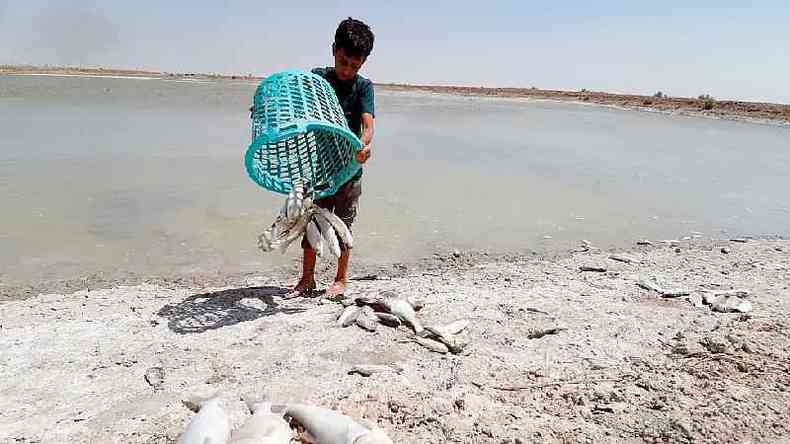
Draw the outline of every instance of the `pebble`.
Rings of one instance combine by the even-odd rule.
[[[639,262],[638,260],[632,257],[624,255],[610,255],[609,258],[613,260],[621,262],[630,264],[631,263],[635,263]]]
[[[741,298],[747,298],[750,294],[749,290],[734,289],[731,290],[727,290],[721,291],[715,293],[716,296],[726,297],[735,296]]]
[[[161,367],[150,367],[145,373],[144,377],[147,383],[155,389],[157,390],[160,389],[164,382],[165,376],[165,370]]]

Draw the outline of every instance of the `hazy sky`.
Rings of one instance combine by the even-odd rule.
[[[332,1],[197,0],[77,1],[0,0],[0,63],[58,64],[124,67],[180,72],[252,73],[262,75],[284,68],[306,68],[330,63],[330,43],[338,20],[350,15],[370,23],[378,39],[363,74],[379,82],[535,87],[557,89],[587,89],[651,94],[659,90],[672,95],[695,96],[705,92],[717,97],[790,102],[790,0],[748,2],[724,0],[666,0],[658,2],[604,0],[548,1]]]

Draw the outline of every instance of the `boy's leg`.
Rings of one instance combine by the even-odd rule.
[[[358,204],[361,193],[361,178],[350,181],[338,190],[334,197],[335,197],[334,213],[351,229],[357,213]],[[338,267],[334,283],[327,290],[327,297],[334,298],[344,294],[347,286],[348,276],[347,276],[351,250],[346,245],[341,242],[341,255],[338,261]]]
[[[294,296],[316,289],[316,283],[314,277],[316,258],[316,252],[311,248],[303,248],[303,268],[302,275],[299,281],[293,289]]]

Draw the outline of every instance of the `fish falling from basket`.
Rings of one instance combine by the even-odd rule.
[[[259,238],[259,246],[262,251],[286,250],[291,243],[305,234],[310,244],[319,256],[326,252],[339,257],[341,242],[350,249],[352,242],[350,230],[339,218],[329,211],[315,206],[312,201],[332,195],[362,168],[354,156],[363,145],[358,137],[350,130],[343,110],[331,85],[322,77],[309,72],[290,70],[273,74],[262,81],[256,90],[251,111],[252,127],[252,141],[245,154],[245,168],[250,179],[267,190],[288,196],[285,204],[274,222]]]
[[[297,183],[289,194],[272,225],[258,237],[258,247],[264,252],[279,251],[284,254],[288,247],[295,241],[306,235],[309,243],[319,257],[326,252],[336,257],[341,255],[341,243],[348,248],[353,247],[353,237],[347,225],[336,215],[330,211],[314,204],[312,194],[302,185]]]

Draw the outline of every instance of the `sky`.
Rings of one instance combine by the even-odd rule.
[[[330,45],[337,23],[349,15],[369,23],[376,36],[374,51],[361,73],[375,82],[558,89],[650,94],[660,91],[677,97],[710,94],[716,98],[768,101],[790,104],[790,0],[744,2],[725,0],[667,0],[660,2],[603,0],[507,1],[333,1],[191,0],[84,1],[0,0],[0,64],[74,65],[145,69],[170,72],[203,72],[265,75],[286,68],[302,69],[332,64]]]

